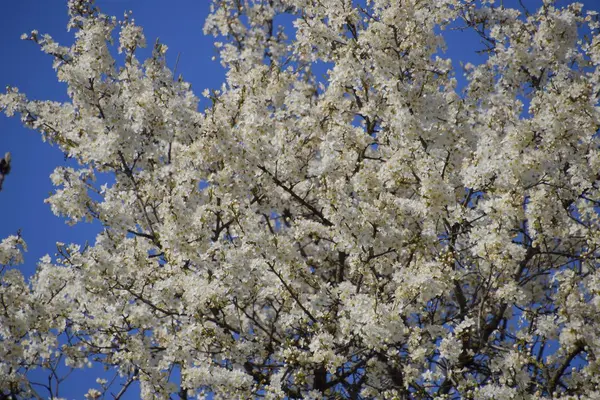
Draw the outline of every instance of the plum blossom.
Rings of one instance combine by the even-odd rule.
[[[53,212],[71,223],[98,221],[104,230],[87,247],[57,243],[57,255],[41,258],[35,275],[27,281],[16,267],[23,262],[24,240],[17,234],[0,242],[0,398],[54,398],[36,380],[40,373],[59,381],[61,368],[83,369],[101,364],[116,380],[100,378],[85,398],[94,399],[139,386],[141,398],[290,399],[424,399],[441,398],[504,399],[597,398],[600,385],[600,173],[600,33],[597,13],[545,0],[535,9],[510,8],[490,0],[366,0],[212,0],[204,31],[216,37],[220,63],[228,70],[225,83],[200,92],[212,104],[202,111],[190,83],[174,75],[167,62],[168,46],[157,41],[148,59],[142,60],[137,49],[146,45],[145,33],[128,12],[122,20],[106,15],[90,0],[70,0],[68,8],[75,42],[67,47],[36,31],[23,36],[53,58],[58,79],[67,85],[67,102],[33,101],[13,87],[0,96],[0,109],[8,116],[20,115],[22,122],[73,160],[69,167],[58,167],[50,177],[56,188],[46,201]],[[445,51],[447,30],[462,29],[482,39],[481,57],[458,68]],[[459,88],[459,74],[464,74],[467,84]]]

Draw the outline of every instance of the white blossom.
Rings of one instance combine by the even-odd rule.
[[[70,224],[98,220],[104,229],[88,247],[57,243],[57,255],[43,257],[29,282],[15,267],[23,262],[24,242],[18,234],[0,242],[0,398],[49,397],[35,379],[37,369],[58,380],[57,364],[82,370],[98,363],[117,374],[120,387],[139,386],[141,398],[189,397],[226,399],[343,398],[419,399],[438,398],[506,399],[597,398],[600,381],[600,233],[600,138],[600,35],[597,15],[575,4],[562,7],[549,0],[536,9],[515,10],[490,0],[366,0],[213,0],[204,31],[219,38],[216,47],[228,77],[217,89],[200,91],[212,105],[202,112],[190,84],[175,76],[166,64],[167,45],[157,41],[148,60],[138,58],[146,38],[130,12],[121,20],[105,15],[89,0],[69,0],[70,29],[74,31],[74,44],[65,47],[37,30],[23,36],[53,58],[58,79],[67,85],[68,102],[32,101],[13,87],[0,96],[0,107],[7,116],[20,115],[25,124],[78,163],[56,169],[50,177],[56,189],[45,202]],[[445,31],[461,28],[482,38],[480,62],[469,61],[459,71],[445,53]],[[101,376],[84,397],[95,400],[115,391]],[[458,87],[458,74],[466,74],[466,88]]]

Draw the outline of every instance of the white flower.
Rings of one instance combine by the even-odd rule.
[[[492,399],[596,396],[600,381],[595,354],[600,354],[600,281],[599,152],[600,35],[595,15],[576,5],[563,7],[548,0],[541,9],[524,12],[490,1],[327,0],[211,1],[205,32],[219,37],[216,47],[227,80],[202,92],[209,105],[202,110],[190,84],[175,76],[166,57],[167,45],[157,42],[149,58],[142,60],[145,37],[128,12],[121,21],[103,14],[91,0],[69,0],[69,14],[75,42],[64,47],[47,34],[24,34],[53,58],[58,79],[67,87],[67,102],[30,100],[13,87],[0,97],[0,110],[15,115],[72,159],[50,175],[55,188],[46,201],[53,212],[73,224],[88,220],[103,228],[95,241],[84,246],[57,243],[57,255],[40,258],[36,274],[28,281],[14,265],[22,263],[25,244],[19,234],[0,241],[0,393],[22,390],[21,397],[43,397],[29,378],[54,370],[57,359],[78,370],[96,363],[117,371],[121,385],[137,381],[141,398],[168,398],[177,393],[219,399],[322,397],[400,398],[405,396]],[[461,69],[449,58],[457,44],[444,28],[460,26],[482,39],[482,51]],[[92,388],[85,398],[103,397],[104,393]],[[101,391],[112,390],[100,379]]]

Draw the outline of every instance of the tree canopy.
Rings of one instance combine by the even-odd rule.
[[[74,223],[97,220],[105,227],[90,246],[57,244],[58,256],[43,258],[29,283],[18,270],[26,238],[14,234],[0,243],[0,397],[20,399],[60,395],[47,392],[53,379],[61,379],[56,359],[77,370],[99,363],[120,376],[114,385],[100,379],[87,398],[119,398],[138,380],[143,398],[296,399],[553,399],[600,398],[600,137],[600,26],[597,14],[575,3],[561,8],[546,0],[537,9],[509,8],[492,0],[213,0],[204,31],[215,36],[227,77],[220,90],[202,92],[212,104],[202,112],[188,82],[172,73],[165,60],[167,45],[155,42],[151,58],[142,61],[135,52],[147,44],[142,29],[128,15],[121,20],[102,14],[92,0],[70,0],[68,7],[75,43],[67,47],[36,31],[23,35],[52,57],[58,78],[68,86],[69,102],[33,101],[13,87],[0,96],[0,107],[9,117],[15,114],[80,166],[57,168],[51,178],[58,189],[46,200],[54,212]],[[456,68],[444,52],[444,31],[466,29],[482,37],[482,63]],[[35,385],[31,370],[47,370],[50,379]],[[466,86],[459,89],[456,77],[466,74]]]

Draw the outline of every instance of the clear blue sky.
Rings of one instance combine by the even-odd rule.
[[[9,150],[13,156],[13,167],[0,194],[0,239],[21,229],[29,248],[24,269],[28,276],[34,271],[36,261],[45,254],[54,255],[56,241],[82,243],[92,241],[100,226],[91,224],[81,224],[71,227],[52,214],[50,207],[43,202],[53,188],[48,177],[56,166],[66,164],[62,153],[56,148],[42,142],[39,134],[21,126],[19,119],[0,116],[0,155]],[[57,81],[51,57],[43,54],[33,42],[20,40],[20,34],[36,29],[41,33],[50,33],[60,44],[72,44],[73,34],[66,31],[67,15],[66,0],[4,0],[0,9],[0,45],[3,55],[3,61],[0,65],[0,91],[7,85],[17,87],[31,99],[66,101],[66,85]],[[98,0],[97,4],[104,13],[121,17],[125,10],[133,10],[136,22],[144,27],[150,46],[158,36],[169,48],[167,59],[170,66],[174,66],[178,53],[182,53],[177,71],[188,81],[192,83],[197,95],[205,88],[217,88],[224,79],[224,73],[218,62],[211,61],[211,57],[216,54],[212,45],[213,38],[202,35],[202,26],[208,11],[209,0]]]
[[[45,254],[54,255],[57,241],[84,244],[87,240],[92,243],[100,228],[98,224],[80,224],[73,227],[66,225],[62,219],[54,216],[44,200],[53,189],[49,177],[55,166],[67,164],[61,152],[41,141],[39,134],[22,127],[18,119],[0,116],[0,155],[7,151],[13,153],[13,170],[4,183],[4,188],[0,194],[0,239],[20,230],[29,247],[23,271],[29,277],[35,270],[36,261]],[[67,32],[66,0],[4,0],[0,9],[0,44],[3,60],[0,64],[0,89],[7,85],[16,86],[31,99],[67,101],[65,85],[57,82],[50,57],[43,54],[34,43],[19,40],[21,34],[36,29],[41,33],[50,33],[60,44],[71,44],[73,35]],[[202,34],[203,23],[209,8],[210,0],[97,0],[98,5],[104,13],[121,17],[126,10],[132,10],[137,23],[144,27],[149,45],[157,38],[169,47],[168,64],[174,66],[177,54],[181,53],[178,70],[192,85],[198,95],[205,88],[218,88],[224,80],[224,73],[219,64],[210,58],[216,54],[212,45],[213,39]],[[448,32],[449,56],[455,60],[476,61],[473,50],[483,48],[473,35]],[[68,398],[83,398],[84,388],[92,386],[96,374],[87,372],[76,376],[89,379],[77,379],[77,384],[68,384],[63,387],[62,395]],[[600,10],[600,0],[585,0],[584,4],[589,8]],[[509,0],[506,5],[518,4],[516,0]],[[528,5],[539,1],[525,0]]]
[[[72,227],[65,224],[64,220],[53,215],[49,206],[43,202],[53,190],[49,177],[56,166],[68,164],[59,150],[44,143],[37,132],[22,127],[18,118],[7,118],[2,115],[0,119],[0,155],[9,150],[13,156],[12,170],[5,180],[3,189],[0,193],[0,239],[21,230],[29,249],[25,256],[26,263],[21,268],[26,277],[32,275],[35,270],[37,260],[45,254],[55,255],[57,241],[83,244],[87,241],[93,244],[95,236],[100,231],[100,225],[82,223]],[[36,29],[41,33],[48,33],[61,44],[71,44],[74,36],[65,29],[68,20],[66,0],[6,0],[1,2],[0,13],[0,46],[4,59],[0,66],[0,91],[7,85],[17,87],[31,99],[62,101],[68,100],[65,85],[57,81],[51,57],[43,54],[33,42],[20,40],[20,34]],[[213,38],[202,34],[204,20],[209,10],[209,0],[97,0],[97,4],[104,13],[122,17],[125,10],[133,10],[133,16],[138,24],[144,27],[150,47],[157,37],[170,48],[166,58],[172,68],[179,52],[181,55],[177,70],[192,84],[197,95],[205,88],[218,88],[224,80],[224,72],[218,62],[210,60],[216,53],[213,47]],[[95,369],[77,373],[61,385],[61,395],[69,399],[81,399],[88,388],[97,386],[94,382],[101,371]],[[139,393],[133,387],[128,398],[139,398]],[[150,53],[150,49],[140,53],[145,59]]]

